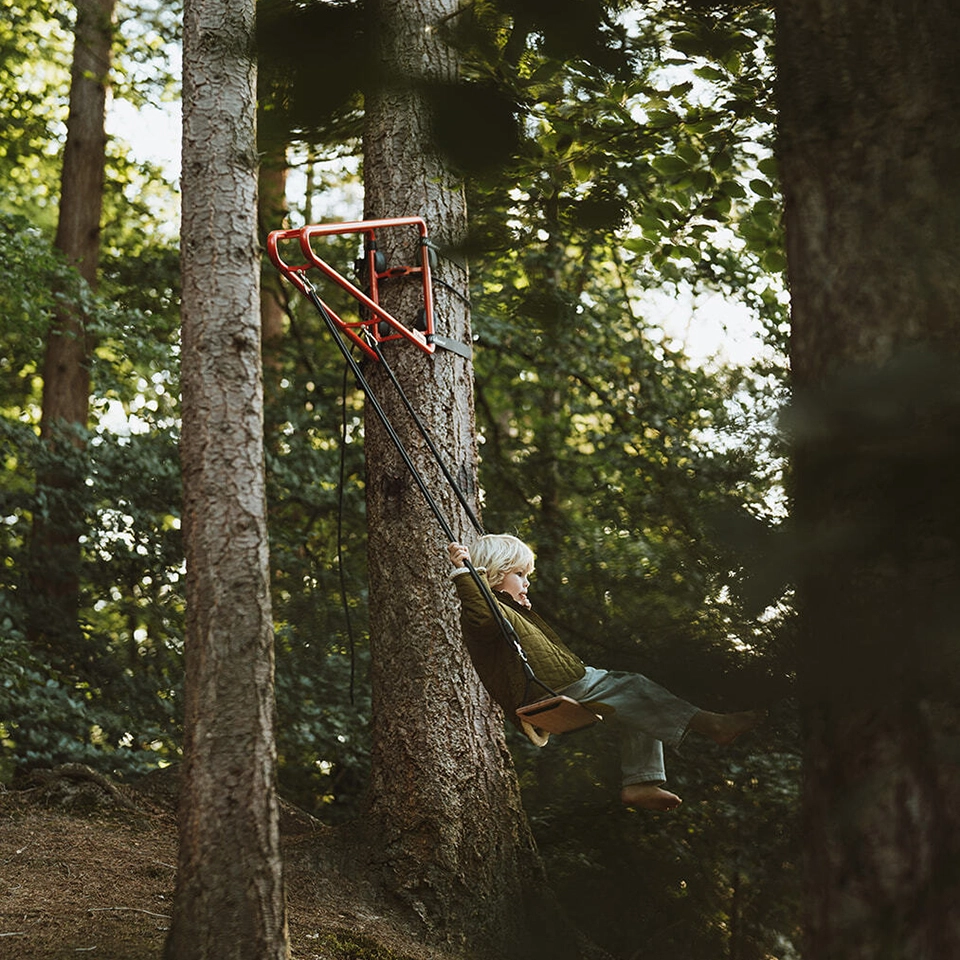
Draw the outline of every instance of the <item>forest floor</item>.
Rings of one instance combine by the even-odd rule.
[[[119,786],[79,766],[37,776],[22,789],[0,791],[0,960],[64,960],[87,956],[100,960],[159,960],[170,923],[174,891],[178,841],[175,794],[170,778],[147,777],[136,787]],[[293,957],[297,960],[432,960],[433,952],[421,947],[398,923],[351,905],[348,900],[335,903],[310,864],[309,839],[322,826],[296,808],[283,806],[281,822],[284,849],[288,923]]]

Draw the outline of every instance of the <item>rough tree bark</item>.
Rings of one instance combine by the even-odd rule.
[[[778,5],[780,144],[792,302],[796,519],[804,561],[799,581],[806,768],[804,804],[807,855],[807,957],[839,959],[894,957],[928,960],[960,955],[960,773],[956,751],[960,729],[960,660],[956,608],[960,576],[960,527],[956,482],[960,458],[960,182],[960,73],[956,70],[960,8],[947,0],[912,5],[890,0],[786,0]]]
[[[257,224],[256,84],[251,59],[254,0],[187,0],[184,12],[184,51],[182,217],[182,454],[187,582],[185,741],[176,899],[165,955],[172,960],[280,960],[288,955],[275,782],[276,773],[273,638],[269,583],[263,444],[263,412]]]
[[[575,941],[543,912],[543,876],[523,810],[499,715],[477,679],[460,639],[457,603],[449,580],[445,536],[373,413],[368,411],[365,428],[374,710],[371,791],[362,826],[367,875],[375,876],[419,918],[422,938],[473,956],[568,956],[576,954]],[[376,31],[375,57],[382,70],[379,84],[365,94],[364,173],[366,218],[424,216],[434,243],[442,250],[454,249],[466,231],[464,190],[435,151],[424,84],[456,79],[456,61],[437,28],[458,9],[455,0],[378,0],[368,12]],[[386,344],[384,353],[464,489],[476,500],[476,462],[471,363],[452,353],[439,351],[431,358],[408,344]],[[366,371],[458,537],[469,537],[469,523],[377,363]],[[466,267],[454,257],[441,257],[437,265],[437,315],[443,336],[470,343]],[[389,265],[418,263],[416,232],[382,230],[377,239]],[[418,301],[415,281],[390,281],[382,288],[383,305],[410,324]]]
[[[80,304],[70,304],[59,309],[46,339],[44,363],[41,436],[50,450],[49,467],[38,472],[38,486],[56,491],[48,500],[51,512],[35,516],[31,544],[31,608],[30,631],[32,639],[62,649],[67,639],[77,634],[80,554],[80,512],[70,500],[71,492],[81,490],[85,477],[70,465],[77,462],[73,452],[83,446],[80,432],[88,425],[90,384],[89,363],[90,344]],[[113,36],[115,0],[77,0],[75,38],[71,77],[70,100],[61,182],[61,193],[55,245],[93,290],[97,284],[106,145],[105,110]]]

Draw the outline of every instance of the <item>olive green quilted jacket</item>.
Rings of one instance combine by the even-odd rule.
[[[535,683],[528,685],[518,656],[513,646],[504,636],[480,588],[466,568],[458,568],[452,578],[461,604],[461,622],[464,640],[473,663],[482,683],[510,720],[520,726],[514,711],[522,704],[548,695],[546,691]],[[566,646],[548,623],[536,613],[521,606],[506,593],[495,592],[495,597],[501,611],[515,631],[529,663],[538,679],[556,692],[585,675],[584,663]]]

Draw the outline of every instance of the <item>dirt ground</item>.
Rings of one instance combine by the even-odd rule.
[[[0,960],[63,960],[89,956],[95,960],[160,960],[170,921],[177,859],[177,830],[173,792],[161,778],[138,788],[118,787],[83,768],[60,768],[57,774],[42,774],[19,790],[0,790]],[[293,808],[285,808],[281,827],[284,838],[288,915],[292,952],[295,960],[427,960],[429,953],[386,919],[342,904],[333,906],[328,891],[296,851],[318,825]]]

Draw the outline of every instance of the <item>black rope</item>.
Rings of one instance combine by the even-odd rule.
[[[450,525],[430,491],[402,441],[366,378],[359,363],[350,351],[340,335],[337,325],[320,298],[312,288],[308,287],[308,294],[324,320],[348,366],[351,370],[358,385],[365,395],[423,496],[450,543],[457,539]]]
[[[454,543],[457,539],[452,528],[429,489],[425,481],[365,376],[358,362],[345,343],[333,318],[312,286],[304,280],[304,286],[311,300],[319,312],[360,388],[369,402],[420,491],[448,541]],[[470,561],[466,561],[465,565],[482,594],[505,640],[513,647],[519,658],[528,686],[534,682],[552,696],[557,693],[537,678],[527,658],[514,628],[506,618],[489,586]],[[436,446],[431,442],[427,444],[436,457]],[[426,429],[419,420],[415,418],[427,439]],[[403,393],[398,384],[396,389]]]
[[[463,302],[467,307],[471,307],[471,301],[469,297],[461,292],[451,284],[439,278],[433,277],[433,283],[444,288]]]
[[[352,707],[355,702],[356,650],[348,599],[343,558],[343,527],[345,475],[345,462],[347,434],[347,367],[344,365],[341,395],[341,441],[339,462],[337,528],[337,556],[338,574],[343,612],[348,638],[350,661],[349,700]]]
[[[411,404],[392,368],[386,360],[380,345],[376,342],[374,349],[388,376],[403,404],[425,442],[447,481],[457,498],[474,528],[479,535],[483,536],[485,532],[482,525],[471,507],[464,492],[452,475],[425,425]]]

